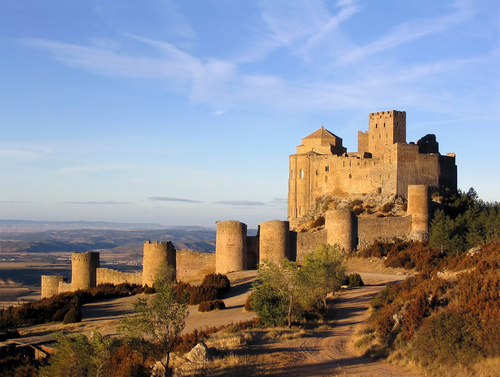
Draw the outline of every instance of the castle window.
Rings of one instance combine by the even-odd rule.
[[[386,125],[384,122],[384,127],[385,129]]]
[[[300,171],[300,178],[303,179],[304,177],[304,171],[302,168]]]
[[[349,179],[351,179],[352,178],[352,174],[349,174]]]
[[[325,172],[329,172],[329,166],[325,166]]]
[[[319,171],[317,169],[316,171],[316,175],[319,175]]]
[[[378,128],[378,124],[376,124],[376,128]]]
[[[343,167],[345,167],[345,161],[343,161],[342,164]]]

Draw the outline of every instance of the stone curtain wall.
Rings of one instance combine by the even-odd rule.
[[[116,285],[124,283],[127,283],[135,285],[142,285],[142,272],[124,272],[116,270],[105,268],[98,268],[96,271],[96,285],[108,283]]]
[[[315,251],[319,245],[327,243],[327,231],[328,230],[324,229],[319,231],[307,233],[297,233],[297,241],[296,260],[301,261],[306,253]]]
[[[202,253],[185,250],[177,251],[177,280],[187,282],[201,280],[205,275],[215,273],[215,261],[216,263],[215,253]]]
[[[403,217],[383,217],[379,218],[367,217],[358,217],[358,250],[363,248],[371,244],[376,240],[391,240],[395,238],[405,239],[410,235],[412,226],[412,216],[405,216]]]

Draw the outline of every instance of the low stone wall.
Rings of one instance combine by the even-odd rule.
[[[185,250],[177,251],[176,262],[176,276],[178,281],[188,282],[202,279],[205,275],[215,273],[215,263],[216,265],[215,253],[202,253]]]
[[[59,293],[70,292],[72,292],[73,291],[71,283],[64,282],[60,282],[59,285]]]
[[[108,283],[116,285],[126,283],[137,285],[142,285],[142,272],[124,272],[116,270],[105,268],[96,268],[96,285]]]
[[[327,230],[323,229],[318,231],[306,233],[297,233],[297,237],[296,260],[301,261],[306,253],[315,251],[319,245],[327,243]]]
[[[369,217],[358,217],[358,250],[370,245],[376,240],[384,241],[391,240],[395,238],[399,238],[404,239],[408,238],[411,233],[412,220],[412,216],[394,217],[383,217],[379,218]]]

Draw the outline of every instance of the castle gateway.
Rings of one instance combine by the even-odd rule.
[[[302,144],[297,147],[297,153],[289,156],[289,174],[288,217],[289,221],[305,217],[314,208],[316,199],[326,196],[337,197],[351,197],[376,193],[384,195],[398,195],[408,199],[408,185],[423,185],[441,190],[447,188],[455,192],[457,188],[457,170],[454,153],[449,153],[445,156],[440,154],[435,135],[426,135],[415,143],[406,143],[406,112],[392,110],[369,114],[369,130],[365,132],[358,131],[358,152],[348,152],[342,145],[342,139],[322,127],[302,140]]]

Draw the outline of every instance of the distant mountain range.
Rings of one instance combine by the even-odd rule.
[[[139,229],[166,228],[165,226],[155,223],[124,223],[95,221],[45,221],[23,220],[8,220],[0,220],[0,231],[17,231],[15,230],[24,231],[28,230],[32,231],[47,230],[78,229]],[[189,229],[193,227],[185,227]]]
[[[0,220],[0,252],[25,252],[36,253],[65,251],[70,252],[79,252],[95,250],[110,250],[116,248],[142,249],[142,244],[145,240],[160,241],[172,241],[177,249],[188,249],[203,252],[215,252],[216,229],[194,226],[183,226],[167,227],[159,224],[147,223],[124,223],[77,221],[41,221],[19,220]]]

